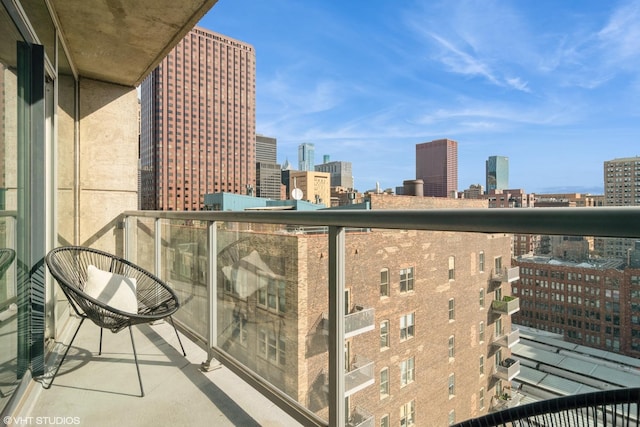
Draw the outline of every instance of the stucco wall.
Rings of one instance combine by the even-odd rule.
[[[117,253],[122,253],[122,231],[119,225],[120,220],[119,216],[123,211],[137,209],[138,122],[138,106],[136,89],[88,79],[80,79],[79,172],[79,210],[80,214],[79,243]]]

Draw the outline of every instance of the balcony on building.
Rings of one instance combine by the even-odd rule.
[[[375,419],[373,415],[364,409],[357,406],[351,413],[346,423],[346,427],[375,427]]]
[[[496,283],[500,284],[501,283],[510,283],[519,280],[519,267],[506,267],[492,270],[491,280]]]
[[[515,359],[510,358],[506,358],[495,366],[495,371],[493,374],[496,378],[507,381],[513,380],[520,372],[520,361]]]
[[[520,307],[519,302],[519,298],[512,296],[503,296],[501,300],[496,300],[492,301],[492,309],[494,313],[502,315],[510,315],[515,313],[519,311]]]
[[[520,333],[519,329],[515,328],[510,331],[503,331],[499,334],[496,335],[493,341],[493,344],[504,348],[511,348],[520,341]]]
[[[374,375],[374,362],[361,356],[356,356],[355,360],[351,365],[351,370],[345,374],[345,398],[375,383]]]
[[[375,329],[375,312],[374,308],[366,308],[362,306],[355,306],[351,313],[345,315],[344,330],[345,328],[345,339],[349,338],[371,331]],[[329,323],[328,313],[324,312],[321,318],[321,329],[323,335],[328,335]]]

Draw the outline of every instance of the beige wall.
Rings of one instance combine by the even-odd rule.
[[[87,79],[81,79],[79,93],[80,120],[79,131],[79,183],[79,228],[78,244],[85,246],[90,246],[121,254],[122,250],[122,231],[118,224],[121,220],[119,216],[123,211],[137,209],[138,122],[138,106],[136,89]]]

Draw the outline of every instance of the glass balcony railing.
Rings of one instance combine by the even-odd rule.
[[[502,347],[506,348],[510,348],[516,344],[520,341],[520,333],[519,329],[515,328],[515,329],[505,333],[504,329],[500,334],[497,335],[493,341],[493,344]]]
[[[363,357],[357,357],[355,362],[352,365],[352,369],[345,374],[345,396],[349,396],[373,384],[374,384],[374,363],[371,361]]]
[[[421,357],[422,346],[431,342],[433,333],[443,333],[442,344],[463,342],[446,331],[461,324],[460,307],[478,305],[476,325],[488,319],[482,309],[485,293],[469,292],[469,282],[475,279],[477,288],[488,287],[485,276],[464,272],[465,258],[439,256],[448,250],[447,239],[469,239],[468,249],[487,241],[483,233],[496,233],[490,247],[483,247],[487,257],[501,255],[507,260],[511,233],[640,237],[640,208],[618,208],[552,209],[454,209],[294,212],[125,212],[124,256],[151,271],[171,284],[182,302],[175,318],[180,327],[208,352],[209,359],[215,358],[303,425],[344,426],[362,406],[375,413],[372,422],[382,414],[398,414],[398,406],[386,408],[372,384],[389,380],[392,390],[402,378],[403,406],[407,419],[414,416],[413,398],[419,395],[414,374],[431,365]],[[501,315],[515,313],[520,307],[519,297],[506,296],[490,304],[493,311]],[[518,360],[510,365],[499,364],[492,375],[508,382],[520,372]],[[505,347],[503,356],[509,357],[508,347],[518,340],[515,332],[486,343]],[[429,288],[440,304],[425,315],[422,296]],[[500,277],[501,283],[513,282],[517,268],[507,268]],[[429,282],[412,267],[428,260]],[[496,239],[505,238],[507,252],[492,254]],[[456,387],[455,400],[472,399],[463,388]],[[456,386],[444,356],[446,367],[450,391]],[[350,314],[345,311],[356,302],[366,308]],[[354,355],[359,356],[346,374],[344,368]],[[379,407],[362,404],[373,396]],[[456,364],[463,363],[464,351],[455,355]],[[494,366],[491,354],[488,350],[486,362]],[[390,279],[378,286],[381,275]],[[375,329],[376,336],[361,332]],[[448,293],[457,297],[440,298]],[[429,326],[422,323],[429,315]],[[430,233],[441,232],[436,239]]]
[[[356,307],[356,309],[351,313],[345,316],[345,338],[349,338],[375,329],[375,310],[371,308]]]
[[[373,414],[372,414],[360,407],[356,407],[352,412],[346,424],[347,427],[374,427],[375,421]]]
[[[520,361],[515,359],[507,358],[495,366],[494,376],[502,380],[509,381],[513,380],[520,372]]]
[[[505,296],[500,300],[496,300],[492,301],[492,310],[499,314],[503,314],[510,315],[520,310],[519,298],[511,296]]]
[[[519,267],[510,267],[508,268],[494,269],[492,272],[492,280],[499,283],[510,283],[515,281],[519,279]]]

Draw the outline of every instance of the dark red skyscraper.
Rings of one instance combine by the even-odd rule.
[[[441,197],[451,197],[457,190],[458,183],[457,182],[458,173],[457,162],[457,142],[449,139],[441,139],[423,143],[416,144],[416,179],[422,179],[424,182],[424,196]]]
[[[204,205],[204,194],[218,192],[246,194],[248,186],[256,187],[255,132],[255,49],[250,45],[204,29],[196,27],[174,48],[154,71],[143,82],[141,88],[141,139],[140,143],[141,171],[141,208],[160,210],[201,210]]]

